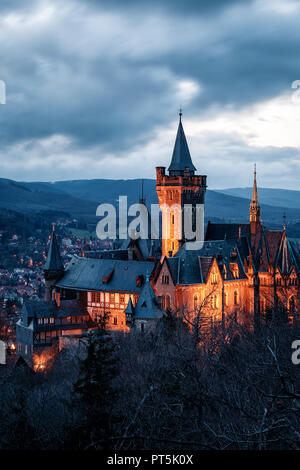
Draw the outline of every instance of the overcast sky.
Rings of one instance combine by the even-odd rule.
[[[253,163],[257,163],[259,186],[300,189],[300,87],[291,84],[300,78],[300,2],[287,0],[227,1],[199,0],[0,0],[0,79],[7,84],[6,104],[0,104],[0,177],[29,181],[38,180],[42,181],[87,178],[155,178],[155,166],[169,166],[177,129],[179,107],[183,107],[183,122],[193,161],[199,174],[207,174],[209,189],[252,185]]]

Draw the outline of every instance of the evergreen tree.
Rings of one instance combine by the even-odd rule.
[[[114,381],[118,373],[118,360],[116,352],[116,344],[106,330],[106,325],[107,315],[105,315],[100,324],[97,330],[90,333],[88,341],[86,358],[81,361],[80,366],[79,376],[73,388],[74,399],[83,411],[78,430],[80,437],[80,441],[77,446],[86,448],[89,447],[100,449],[107,446],[107,439],[112,431],[112,427],[115,422],[114,409],[114,405],[118,394]]]

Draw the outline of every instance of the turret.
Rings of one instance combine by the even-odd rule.
[[[52,300],[52,292],[53,288],[63,275],[64,273],[64,268],[62,260],[60,254],[56,236],[55,231],[55,224],[53,224],[53,228],[47,257],[44,267],[45,287],[45,300]]]
[[[197,210],[200,220],[200,228],[203,233],[202,240],[204,237],[204,200],[206,189],[206,176],[201,176],[195,175],[196,168],[193,164],[186,139],[182,123],[182,113],[180,109],[179,118],[179,123],[174,148],[170,165],[168,169],[169,174],[166,173],[166,169],[162,166],[156,168],[156,189],[162,213],[162,255],[169,257],[174,255],[186,241],[194,241],[187,236],[184,221],[184,213],[183,209],[185,205],[189,205],[191,209],[192,227],[193,233],[196,227],[196,217]]]

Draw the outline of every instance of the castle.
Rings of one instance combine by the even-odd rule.
[[[194,228],[197,211],[204,231],[204,212],[206,185],[206,176],[197,175],[190,154],[182,123],[182,115],[180,111],[178,130],[171,162],[167,173],[165,167],[156,167],[156,185],[159,204],[168,208],[162,215],[162,241],[128,239],[120,249],[100,252],[96,256],[74,256],[65,270],[62,263],[54,227],[52,234],[45,267],[45,300],[40,302],[24,302],[22,316],[17,325],[17,351],[30,365],[43,364],[42,357],[47,357],[62,348],[67,341],[80,337],[95,327],[104,312],[109,313],[108,329],[118,331],[128,332],[133,328],[143,330],[150,327],[169,310],[192,317],[200,313],[204,320],[210,324],[222,321],[225,325],[228,318],[234,316],[235,320],[250,327],[259,327],[263,318],[276,312],[283,315],[287,321],[299,321],[300,248],[286,236],[285,225],[282,230],[266,230],[262,224],[255,169],[252,198],[249,211],[249,223],[237,224],[219,224],[207,222],[203,246],[191,250],[185,238],[184,218],[172,209],[176,206],[182,209],[187,203],[192,213],[192,223]]]

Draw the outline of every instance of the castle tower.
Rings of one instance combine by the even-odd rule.
[[[257,233],[261,226],[260,211],[260,205],[258,199],[257,185],[256,178],[256,165],[255,163],[254,170],[254,180],[253,187],[252,200],[250,204],[250,211],[249,209],[250,217],[250,227],[251,235],[255,235]]]
[[[53,287],[57,281],[61,278],[64,272],[64,267],[61,258],[55,232],[55,224],[53,224],[53,228],[50,243],[48,252],[47,259],[44,266],[45,288],[45,300],[52,300],[52,291]]]
[[[182,113],[180,110],[179,117],[179,124],[174,148],[171,163],[168,169],[169,174],[166,174],[165,167],[156,167],[156,189],[162,213],[162,256],[174,256],[185,241],[192,241],[191,237],[187,237],[183,207],[188,204],[191,212],[192,228],[195,229],[196,223],[196,214],[198,211],[197,220],[200,215],[201,221],[200,225],[202,233],[202,241],[204,238],[204,200],[206,188],[206,176],[201,176],[195,175],[196,169],[192,162],[182,123]]]

